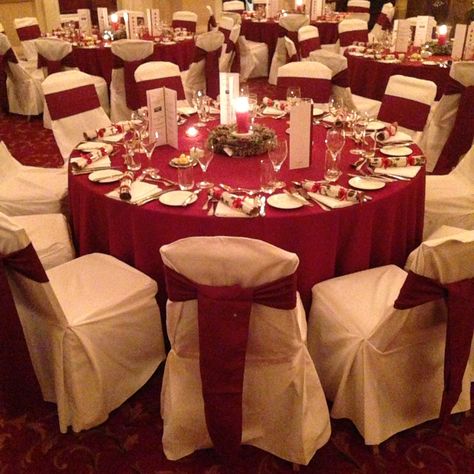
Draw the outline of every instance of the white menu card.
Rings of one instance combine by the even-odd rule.
[[[158,131],[158,147],[166,144],[178,149],[178,135],[177,112],[177,91],[163,87],[157,89],[147,90],[147,102],[149,121],[149,134],[154,135]]]
[[[410,22],[407,20],[400,20],[398,19],[394,21],[393,35],[394,41],[394,50],[397,52],[407,52],[409,45],[411,41],[411,31]]]
[[[81,32],[87,35],[91,35],[92,29],[91,14],[89,9],[78,9],[77,11],[79,19],[79,28]]]
[[[311,21],[316,21],[319,17],[323,15],[325,10],[325,0],[311,0],[310,9],[310,17]]]
[[[146,10],[147,22],[148,30],[151,36],[155,37],[159,36],[161,32],[160,29],[160,10],[158,9],[148,9]]]
[[[109,29],[109,26],[108,11],[106,7],[97,7],[98,23],[98,25],[100,33],[102,33],[106,30]]]
[[[452,48],[452,58],[455,60],[459,60],[463,59],[464,54],[464,50],[466,42],[467,32],[467,25],[463,24],[456,24],[455,29]]]
[[[427,42],[431,40],[434,26],[435,26],[435,22],[433,18],[429,16],[425,16],[419,15],[421,16],[417,16],[417,20],[416,24],[415,35],[413,45],[416,46],[420,46]]]
[[[474,22],[471,22],[467,30],[466,41],[464,51],[463,59],[466,60],[474,60]]]
[[[236,119],[233,105],[234,99],[238,97],[239,93],[239,81],[240,75],[237,73],[228,73],[222,72],[219,74],[220,86],[220,124],[231,124],[235,123]]]
[[[289,169],[297,169],[309,167],[311,163],[312,139],[312,111],[313,105],[309,102],[301,102],[300,104],[292,106],[290,112],[290,140],[289,163]]]
[[[130,11],[128,14],[128,39],[139,39],[139,26],[144,25],[144,20],[143,13],[139,12]]]

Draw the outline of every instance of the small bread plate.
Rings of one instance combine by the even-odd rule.
[[[380,152],[386,155],[391,156],[399,157],[403,156],[407,156],[411,154],[413,150],[411,148],[402,146],[385,146],[380,149]]]
[[[373,121],[369,122],[366,129],[369,131],[376,131],[384,129],[386,126],[387,125],[383,122],[379,121]]]
[[[93,172],[88,175],[88,179],[93,182],[100,183],[110,183],[115,182],[119,180],[123,177],[123,172],[119,170],[106,169],[104,170],[100,170]]]
[[[188,161],[185,163],[181,163],[179,162],[179,158],[173,158],[169,161],[169,165],[172,167],[177,168],[184,168],[190,166],[191,162],[192,161]],[[197,161],[193,159],[192,164],[193,167],[197,165]]]
[[[325,112],[325,111],[319,108],[315,107],[313,107],[313,117],[316,117],[324,114]]]
[[[354,177],[348,180],[349,185],[356,189],[365,190],[375,190],[382,189],[386,183],[382,181],[378,180],[371,180],[370,178],[360,177]]]
[[[176,190],[174,191],[170,191],[160,195],[159,200],[162,204],[170,206],[182,206],[183,203],[191,194],[192,196],[188,202],[188,205],[196,201],[198,197],[196,194],[189,191],[181,190]]]
[[[296,209],[301,207],[304,205],[296,199],[298,198],[294,198],[286,194],[281,193],[279,194],[273,194],[267,199],[267,203],[271,206],[275,208],[282,209]]]

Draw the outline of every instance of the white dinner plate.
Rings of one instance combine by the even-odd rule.
[[[296,199],[286,194],[281,193],[279,194],[273,194],[267,199],[267,203],[271,206],[280,209],[295,209],[299,208],[304,205]]]
[[[102,183],[108,183],[115,182],[119,180],[123,177],[123,172],[119,170],[115,170],[109,169],[111,170],[100,170],[93,172],[88,175],[88,179],[93,182]]]
[[[321,109],[316,107],[313,107],[313,116],[319,116],[325,113],[324,110]]]
[[[348,181],[349,185],[356,189],[365,190],[373,190],[382,189],[386,183],[382,181],[378,180],[373,180],[365,178],[353,177]]]
[[[349,54],[353,56],[360,57],[364,56],[364,53],[359,51],[350,51]]]
[[[435,61],[429,60],[426,60],[422,61],[422,64],[427,65],[437,65],[439,64]]]
[[[384,129],[386,126],[387,125],[383,122],[379,121],[371,121],[373,122],[369,122],[366,129],[370,131],[376,131]]]
[[[170,206],[181,206],[188,196],[193,195],[188,204],[190,204],[196,201],[198,197],[197,195],[189,191],[181,190],[176,190],[174,191],[170,191],[160,195],[159,200],[162,204]]]
[[[390,156],[394,156],[398,157],[403,156],[407,156],[411,154],[412,153],[412,149],[408,147],[392,146],[385,146],[380,149],[380,152],[386,155]]]

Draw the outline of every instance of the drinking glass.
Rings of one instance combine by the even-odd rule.
[[[290,107],[291,107],[298,104],[301,98],[301,91],[300,87],[295,86],[291,86],[287,88],[286,97],[287,102]]]
[[[274,170],[272,162],[268,159],[261,159],[259,163],[260,167],[259,169],[260,189],[263,193],[272,194],[274,190]]]
[[[337,96],[331,95],[329,99],[328,105],[328,109],[331,115],[335,118],[339,115],[344,105],[342,98]]]
[[[353,137],[357,144],[357,148],[351,149],[350,153],[358,155],[363,155],[364,153],[363,144],[365,140],[366,130],[368,123],[368,118],[367,114],[363,113],[358,115],[358,116],[352,125]]]
[[[181,190],[190,190],[194,187],[193,166],[191,163],[189,166],[183,167],[178,168],[178,185]]]
[[[255,122],[256,117],[258,110],[258,101],[257,94],[252,93],[248,95],[249,104],[249,108],[250,120],[251,124],[250,128],[252,128]]]
[[[138,171],[141,167],[141,163],[134,160],[135,153],[136,141],[136,135],[134,131],[130,131],[125,134],[124,138],[124,142],[125,153],[124,158],[127,170],[132,171]]]
[[[268,153],[269,158],[273,166],[275,173],[278,173],[283,163],[286,159],[288,154],[288,150],[287,141],[284,139],[280,139],[275,138],[269,142],[267,147]],[[274,181],[274,188],[284,188],[286,185],[286,183],[282,181]]]
[[[342,173],[340,169],[340,159],[341,155],[340,152],[332,153],[329,149],[325,151],[325,156],[324,179],[330,182],[335,182],[339,178]]]
[[[151,161],[153,153],[155,149],[158,144],[158,140],[159,136],[157,130],[153,134],[143,133],[142,137],[142,141],[141,143],[146,155],[148,160],[149,166],[143,170],[143,173],[151,174],[154,173],[158,173],[158,170],[152,166],[152,162]]]
[[[190,156],[193,160],[197,160],[200,166],[203,173],[205,174],[209,165],[214,157],[214,150],[212,146],[205,143],[201,142],[196,146],[191,148],[190,152]],[[213,183],[204,179],[198,183],[198,187],[202,189],[207,189],[213,187]]]
[[[209,121],[207,114],[209,105],[209,99],[205,94],[203,90],[197,90],[193,93],[192,102],[198,113],[199,121],[195,125],[198,127],[202,127],[206,126],[206,122]]]
[[[339,127],[333,127],[327,131],[325,142],[327,148],[331,153],[334,156],[341,151],[345,143],[345,135],[343,129]]]

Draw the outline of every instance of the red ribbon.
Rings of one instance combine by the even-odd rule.
[[[2,310],[0,334],[0,403],[16,414],[21,410],[42,401],[41,391],[31,361],[28,348],[7,277],[7,269],[17,272],[26,277],[37,282],[44,283],[48,282],[47,276],[31,242],[27,247],[6,255],[0,255],[0,306]]]
[[[461,94],[465,90],[465,86],[460,82],[456,80],[450,76],[448,80],[445,85],[444,92],[443,90],[444,95],[448,95]]]
[[[46,67],[48,75],[58,72],[61,72],[65,66],[70,67],[74,66],[73,54],[71,52],[59,60],[50,60],[38,53],[38,68]]]
[[[101,106],[94,84],[89,84],[72,89],[61,91],[54,93],[46,94],[45,98],[52,120],[57,120],[92,110]]]
[[[348,69],[346,68],[341,71],[333,76],[332,79],[332,84],[341,87],[345,88],[349,87],[349,78]]]
[[[444,370],[444,389],[440,412],[440,418],[442,422],[446,421],[458,400],[462,390],[462,381],[469,357],[474,327],[474,278],[464,280],[447,284],[442,284],[435,280],[414,273],[410,271],[397,299],[393,306],[398,309],[407,309],[437,299],[444,298],[447,304],[448,310]]]
[[[219,60],[221,53],[221,47],[213,51],[207,51],[197,46],[195,48],[194,58],[193,62],[197,63],[202,60],[205,60],[205,67],[206,91],[206,95],[216,100],[219,93]]]
[[[315,50],[321,49],[320,38],[318,37],[313,37],[299,42],[299,44],[300,54],[301,58],[305,58],[309,57],[310,53]]]
[[[219,287],[198,284],[173,270],[165,266],[165,274],[168,297],[172,301],[198,300],[198,312],[200,367],[206,422],[209,434],[216,450],[228,459],[235,459],[238,453],[242,436],[242,393],[251,306],[254,303],[280,309],[293,309],[296,305],[296,273],[253,288],[243,288],[238,285]]]
[[[137,83],[135,80],[134,74],[137,68],[146,61],[144,58],[143,60],[129,61],[123,61],[124,75],[125,92],[126,100],[127,107],[132,110],[137,110],[140,106],[140,102],[138,88]]]
[[[41,31],[39,27],[39,25],[30,25],[32,26],[28,26],[17,28],[16,29],[17,33],[20,40],[21,41],[33,40],[41,36]]]
[[[425,104],[409,99],[385,94],[378,114],[378,119],[387,122],[398,122],[398,125],[415,131],[421,131],[423,130],[430,111],[430,105]]]
[[[358,13],[369,13],[369,8],[360,6],[348,6],[347,8],[347,12]]]
[[[165,87],[175,90],[177,93],[177,100],[185,99],[185,95],[180,76],[172,76],[168,77],[154,79],[143,81],[137,82],[138,94],[138,108],[142,107],[147,105],[147,97],[146,93],[149,90]]]
[[[176,20],[172,20],[172,27],[175,28],[185,28],[189,31],[194,33],[196,30],[196,22],[187,20],[182,20],[174,19]]]
[[[380,25],[383,31],[384,30],[389,30],[391,27],[391,22],[387,15],[385,13],[381,12],[380,12],[377,18],[376,23]]]
[[[300,87],[302,97],[312,98],[315,103],[327,103],[331,94],[331,81],[327,79],[320,79],[308,77],[277,77],[277,99],[286,100],[286,91],[288,87],[293,86]]]
[[[350,45],[354,42],[361,42],[368,43],[368,30],[364,29],[365,30],[356,30],[343,32],[339,32],[340,46],[345,47]]]

